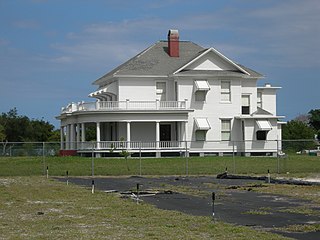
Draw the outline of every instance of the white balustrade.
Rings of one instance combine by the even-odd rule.
[[[61,109],[61,113],[71,113],[77,111],[109,111],[132,110],[177,110],[186,109],[186,101],[100,101],[96,102],[86,102],[72,103]]]

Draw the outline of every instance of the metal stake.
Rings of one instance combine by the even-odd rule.
[[[69,175],[68,172],[69,171],[66,171],[67,181],[66,182],[68,186],[69,179],[67,178],[69,178],[68,175]]]
[[[214,220],[215,214],[214,206],[215,198],[215,192],[212,192],[212,216]]]

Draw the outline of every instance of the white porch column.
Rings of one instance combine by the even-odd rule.
[[[159,149],[160,145],[160,123],[158,120],[156,123],[156,149]]]
[[[66,126],[66,145],[65,149],[68,150],[70,149],[70,126],[68,123]]]
[[[64,126],[61,126],[60,129],[60,149],[63,150],[64,150]]]
[[[85,130],[85,123],[81,123],[81,142],[85,142],[85,133],[86,135]]]
[[[184,133],[185,147],[186,153],[185,151],[185,156],[188,157],[189,157],[188,148],[188,141],[187,143],[188,139],[188,133],[187,135],[188,126],[188,121],[185,121],[184,124]],[[191,147],[191,142],[190,145]]]
[[[127,148],[131,149],[130,148],[131,134],[130,135],[131,131],[131,122],[128,121],[127,124]]]
[[[77,123],[76,140],[77,138],[76,143],[76,149],[79,149],[80,147],[80,123]]]
[[[75,149],[75,124],[71,124],[70,127],[71,128],[70,135],[71,136],[70,141],[71,145],[70,143],[70,149],[73,150]]]
[[[184,141],[187,141],[188,137],[187,139],[188,136],[187,135],[187,129],[188,123],[186,120],[184,123]]]
[[[100,122],[96,122],[96,135],[97,149],[101,148],[100,147],[100,140],[101,142],[100,138],[101,140],[100,135]]]

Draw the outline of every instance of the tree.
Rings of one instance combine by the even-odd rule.
[[[293,120],[292,120],[287,123],[287,124],[283,126],[283,131],[282,136],[283,134],[283,139],[291,140],[302,139],[313,139],[314,137],[314,130],[306,124],[304,122]]]
[[[0,114],[0,124],[4,128],[3,132],[7,141],[12,142],[27,142],[25,141],[43,142],[47,141],[53,134],[54,126],[48,122],[41,120],[34,119],[30,120],[27,116],[18,115],[18,112],[16,108],[14,108],[5,113]]]
[[[295,120],[291,120],[285,125],[283,127],[282,135],[284,140],[303,140],[301,141],[285,141],[284,144],[284,149],[289,148],[296,151],[300,151],[306,149],[308,149],[314,147],[314,143],[313,141],[315,132],[314,129],[309,126],[305,123],[300,121]]]
[[[309,122],[310,126],[312,126],[315,130],[317,134],[318,139],[320,142],[320,109],[314,109],[309,111]]]
[[[4,127],[0,124],[0,142],[4,142],[6,138],[5,131]]]

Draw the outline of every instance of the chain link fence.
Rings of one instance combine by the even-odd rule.
[[[187,142],[175,143],[177,151],[170,151],[171,146],[167,144],[159,145],[162,149],[160,156],[166,156],[158,159],[157,154],[151,155],[156,151],[150,151],[142,148],[142,144],[134,149],[128,149],[128,143],[119,144],[120,148],[112,148],[103,151],[96,146],[108,145],[105,143],[89,142],[85,143],[86,148],[77,153],[87,157],[72,156],[59,156],[61,146],[60,142],[1,142],[0,162],[1,166],[0,175],[29,175],[48,174],[58,176],[70,175],[75,176],[92,176],[99,175],[103,176],[126,175],[202,175],[218,174],[226,171],[231,174],[263,175],[268,173],[295,175],[315,174],[320,172],[320,151],[318,142],[311,140],[284,140],[282,141],[271,141],[257,142],[253,141],[239,142]],[[211,147],[212,151],[200,152],[202,146]],[[255,147],[256,151],[245,151],[251,147]],[[219,152],[215,147],[220,146]]]

